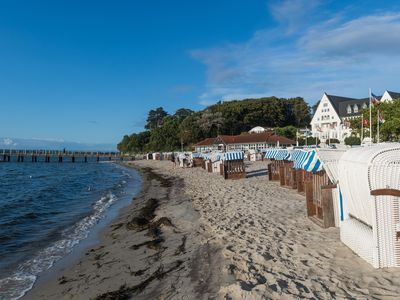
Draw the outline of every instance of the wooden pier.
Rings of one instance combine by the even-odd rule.
[[[126,154],[119,152],[96,152],[76,151],[54,150],[18,150],[0,149],[0,162],[44,162],[48,163],[52,162],[56,162],[60,163],[65,162],[81,162],[85,163],[89,162],[112,161],[116,161],[133,160],[136,158],[134,156]]]

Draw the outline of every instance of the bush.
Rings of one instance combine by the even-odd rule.
[[[326,142],[327,145],[332,144],[338,144],[341,142],[337,139],[328,139]]]
[[[361,142],[360,138],[352,136],[353,137],[346,137],[344,141],[346,145],[350,145],[351,146],[356,145],[360,145],[361,143]]]
[[[315,144],[319,145],[320,144],[320,140],[318,138],[314,137],[307,137],[307,143],[306,144],[306,139],[304,138],[302,138],[298,139],[299,143],[299,146],[305,146],[307,144],[309,146],[315,145]]]

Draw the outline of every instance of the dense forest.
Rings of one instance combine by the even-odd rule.
[[[310,108],[303,98],[298,97],[288,99],[272,97],[267,98],[251,99],[221,102],[197,112],[184,108],[179,109],[173,114],[169,114],[161,107],[149,111],[145,127],[145,131],[124,136],[122,140],[118,145],[118,149],[123,152],[140,153],[147,151],[167,151],[178,150],[182,148],[188,149],[197,142],[208,137],[214,137],[219,134],[236,135],[248,132],[252,127],[259,126],[274,128],[278,134],[285,135],[290,138],[295,138],[296,128],[307,126],[311,119]]]

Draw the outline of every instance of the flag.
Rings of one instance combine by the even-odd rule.
[[[321,127],[317,126],[316,125],[316,129],[318,132],[322,132],[322,131]]]
[[[366,126],[368,126],[369,122],[368,123],[368,119],[364,119],[363,121],[363,125]]]
[[[379,105],[381,102],[378,97],[379,96],[377,96],[372,93],[371,94],[371,100],[374,106],[375,105]]]

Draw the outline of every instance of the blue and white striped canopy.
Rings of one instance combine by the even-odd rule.
[[[225,161],[238,160],[243,160],[244,158],[244,153],[240,151],[230,151],[232,152],[228,152],[224,153],[224,159]]]
[[[202,154],[201,153],[193,152],[192,154],[192,158],[202,158]]]
[[[278,149],[274,148],[276,149],[270,149],[266,151],[265,158],[279,160],[289,160],[291,155],[289,151],[286,149]]]
[[[290,160],[295,161],[301,156],[303,151],[300,149],[295,149],[291,154]]]
[[[202,153],[201,156],[204,160],[210,160],[211,159],[210,156],[211,153]]]
[[[322,170],[322,165],[318,155],[315,150],[306,151],[302,150],[299,151],[301,152],[296,152],[294,161],[294,168],[297,169],[302,169],[308,172],[310,172],[314,173]]]
[[[311,151],[312,154],[310,155],[308,159],[303,166],[303,168],[305,171],[314,173],[322,170],[322,165],[317,153],[315,152],[317,151]]]

